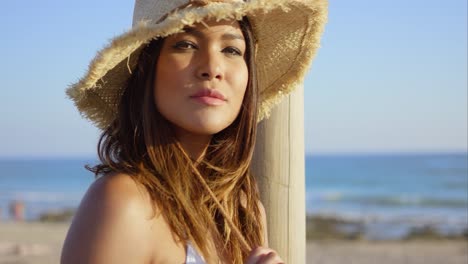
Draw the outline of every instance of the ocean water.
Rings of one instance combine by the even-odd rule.
[[[0,160],[0,215],[3,219],[7,219],[11,218],[9,211],[10,204],[14,201],[21,201],[25,206],[25,218],[29,220],[35,219],[39,217],[41,213],[52,211],[57,211],[68,208],[76,208],[87,189],[94,179],[94,175],[85,169],[84,165],[89,164],[93,164],[94,160],[88,159],[62,160],[40,160],[18,159],[16,160]]]
[[[397,238],[405,235],[410,229],[430,226],[445,234],[453,234],[462,232],[468,228],[468,156],[466,152],[457,154],[430,154],[333,156],[310,156],[306,158],[306,199],[307,213],[311,215],[330,216],[350,220],[355,220],[366,224],[366,235],[374,239],[385,238]]]
[[[459,154],[363,155],[341,155],[306,156],[306,206],[308,215],[329,216],[366,223],[367,236],[374,238],[388,238],[401,236],[411,228],[430,225],[446,233],[456,233],[468,228],[468,153]],[[85,169],[83,165],[95,163],[93,159],[55,160],[16,160],[0,160],[0,218],[9,219],[9,206],[12,201],[21,201],[26,205],[26,219],[36,219],[43,212],[77,207],[82,197],[94,179],[94,175]]]

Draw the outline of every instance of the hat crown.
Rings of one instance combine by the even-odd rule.
[[[190,2],[190,0],[136,0],[135,3],[134,9],[132,26],[136,26],[139,22],[144,21],[148,21],[151,23],[155,23],[160,20],[163,16],[177,8]]]

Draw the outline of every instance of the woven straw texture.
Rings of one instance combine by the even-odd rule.
[[[260,94],[259,121],[268,116],[269,112],[283,97],[303,82],[304,77],[319,46],[320,39],[327,17],[327,0],[254,0],[248,1],[230,0],[208,0],[198,1],[168,0],[164,1],[146,0],[136,0],[132,29],[114,39],[96,55],[90,64],[87,72],[78,82],[67,88],[67,94],[74,102],[81,114],[101,129],[105,129],[115,118],[120,97],[135,66],[142,48],[154,38],[163,37],[182,31],[185,26],[195,24],[208,18],[240,20],[243,16],[247,16],[251,22],[256,40],[256,57],[257,75]],[[196,3],[203,2],[202,6]]]

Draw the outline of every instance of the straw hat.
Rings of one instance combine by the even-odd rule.
[[[240,20],[243,16],[247,16],[251,24],[256,40],[256,58],[257,76],[260,93],[259,120],[266,117],[274,105],[280,102],[282,97],[292,91],[303,79],[319,46],[320,37],[327,18],[327,0],[160,0],[136,0],[133,19],[133,26],[131,30],[113,39],[108,46],[101,50],[92,61],[86,74],[79,81],[68,88],[66,93],[75,103],[82,115],[89,119],[101,129],[105,129],[116,117],[117,107],[126,84],[137,63],[142,48],[154,38],[163,37],[179,32],[186,26],[200,22],[207,18]]]

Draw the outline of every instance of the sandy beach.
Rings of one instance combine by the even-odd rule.
[[[0,264],[44,264],[59,263],[61,248],[69,226],[69,222],[53,223],[31,222],[13,223],[15,222],[0,222]]]
[[[390,264],[398,263],[451,264],[468,264],[468,242],[464,240],[439,240],[417,241],[384,241],[380,242],[335,240],[335,241],[316,241],[307,243],[307,263],[316,264],[334,264],[343,263],[350,264],[354,263],[365,264],[369,263]],[[0,222],[0,264],[50,264],[59,262],[61,246],[65,237],[69,223],[52,223],[30,222],[17,223],[9,222]]]
[[[338,242],[309,242],[306,247],[307,263],[314,264],[336,264],[340,263],[353,264],[446,264],[464,264],[468,263],[468,241],[412,241],[408,242],[402,241],[385,241],[381,242],[365,241],[360,242],[350,241],[342,241]]]

